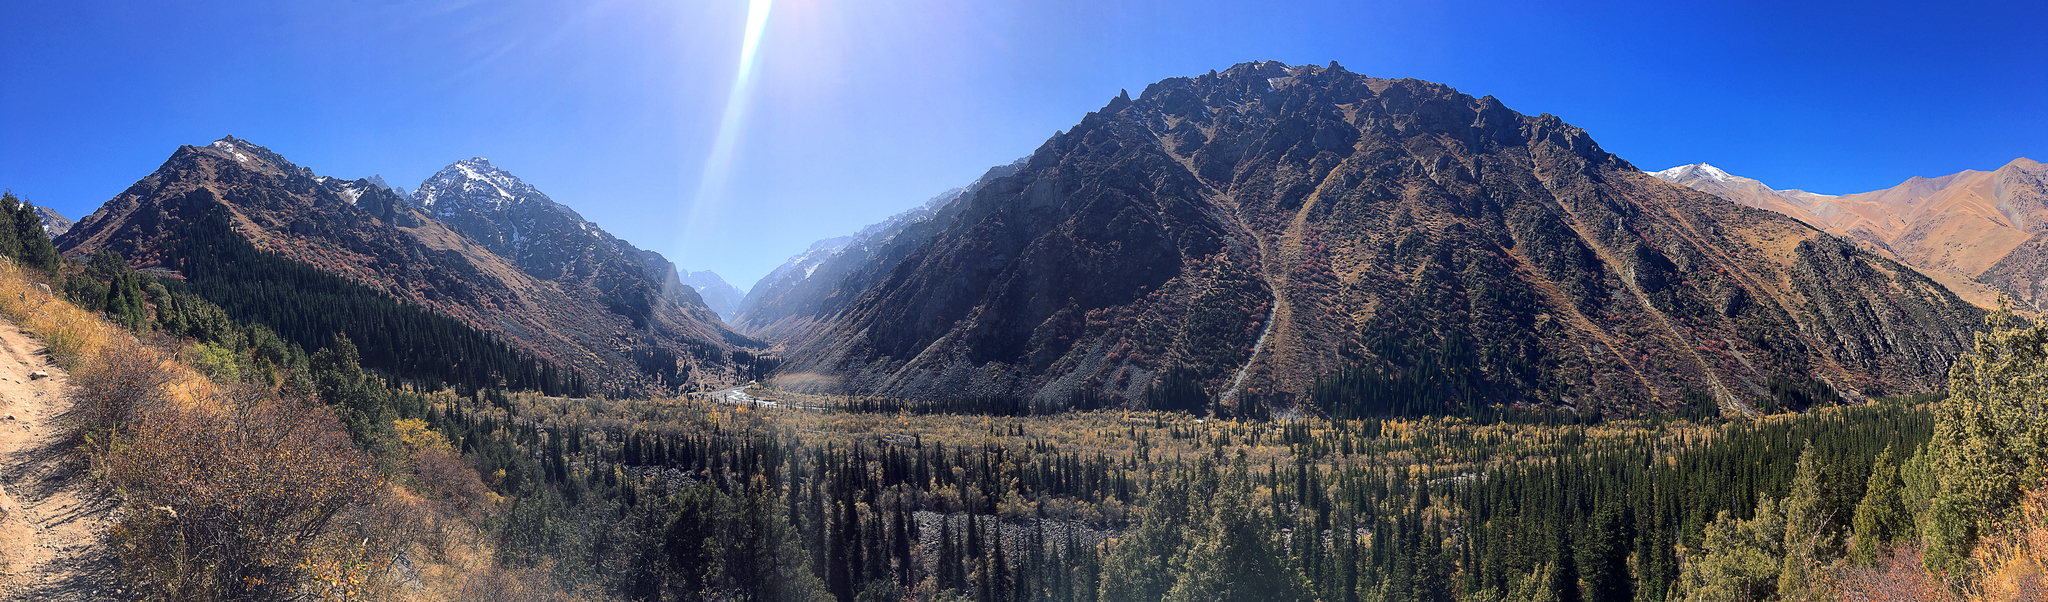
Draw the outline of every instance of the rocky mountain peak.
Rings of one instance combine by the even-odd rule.
[[[412,194],[413,203],[439,218],[458,216],[467,213],[509,211],[515,205],[530,205],[547,210],[570,211],[509,172],[494,166],[480,156],[452,163],[423,182]]]
[[[47,234],[53,239],[65,233],[73,226],[74,222],[52,209],[38,205],[35,209]]]
[[[481,156],[454,162],[424,181],[413,193],[412,202],[437,220],[470,237],[495,254],[507,259],[532,278],[604,291],[606,305],[634,319],[635,324],[647,324],[653,315],[671,311],[692,314],[692,319],[712,323],[719,322],[698,293],[683,285],[674,265],[657,253],[647,252],[617,238],[504,169],[495,166]]]
[[[1041,145],[1026,161],[878,245],[852,243],[819,267],[787,274],[794,285],[757,284],[739,321],[747,331],[776,339],[790,370],[833,375],[841,392],[905,397],[1014,396],[1053,406],[1084,398],[1138,402],[1163,381],[1199,388],[1215,405],[1246,413],[1307,403],[1363,414],[1446,411],[1475,404],[1547,404],[1577,408],[1591,400],[1639,399],[1620,413],[1675,407],[1700,393],[1742,411],[1784,385],[1908,391],[1935,386],[1979,315],[1935,284],[1786,218],[1738,207],[1650,178],[1556,115],[1521,115],[1495,99],[1420,80],[1372,78],[1337,68],[1264,61],[1153,83],[1127,102],[1124,94]],[[1836,311],[1908,295],[1912,308],[1866,315]],[[1702,178],[1726,173],[1697,165]]]
[[[294,164],[283,157],[267,148],[230,135],[226,135],[204,147],[185,147],[196,152],[212,152],[224,157],[234,159],[239,163],[257,168],[267,167],[288,174],[311,178],[315,176],[311,170]]]
[[[371,178],[350,180],[319,176],[262,147],[232,136],[205,145],[182,147],[155,172],[137,182],[54,242],[71,258],[111,249],[138,266],[183,265],[180,243],[198,235],[244,238],[254,249],[340,277],[499,336],[537,357],[582,375],[600,390],[669,392],[692,382],[730,382],[733,368],[726,350],[752,343],[727,329],[700,303],[684,304],[666,295],[639,251],[603,232],[514,177],[479,160],[461,161],[431,178],[419,196],[452,219],[435,219]]]

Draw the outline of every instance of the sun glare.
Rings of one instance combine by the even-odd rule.
[[[748,13],[736,70],[711,151],[707,157],[700,177],[696,194],[682,230],[686,237],[694,234],[693,229],[722,197],[740,132],[743,128],[752,86],[758,47],[764,33],[773,0],[749,0]]]

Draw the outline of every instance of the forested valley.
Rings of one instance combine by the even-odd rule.
[[[99,479],[127,511],[113,533],[124,577],[145,600],[408,599],[533,600],[1227,600],[1432,601],[2029,599],[2039,595],[2048,538],[2048,429],[2035,376],[2048,366],[2048,325],[1994,313],[1989,332],[1952,371],[1950,392],[1853,403],[1786,387],[1780,412],[1724,416],[1701,394],[1679,415],[1616,419],[1572,413],[1482,407],[1444,416],[1394,401],[1430,378],[1393,381],[1366,374],[1338,375],[1315,392],[1319,409],[1285,416],[1221,416],[1199,390],[1166,380],[1134,408],[1083,398],[1059,412],[1009,398],[926,401],[804,395],[759,384],[734,398],[611,399],[582,390],[572,371],[522,357],[479,331],[221,238],[187,241],[182,282],[134,270],[115,253],[70,263],[56,257],[24,202],[0,200],[0,311],[42,338],[78,385],[86,414],[73,428]]]

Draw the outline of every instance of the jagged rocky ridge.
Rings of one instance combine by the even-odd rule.
[[[1265,62],[1151,84],[1136,100],[1124,94],[1041,146],[1014,174],[994,178],[919,227],[929,231],[908,253],[878,257],[861,269],[877,279],[838,279],[843,309],[810,313],[779,328],[751,303],[741,322],[779,341],[789,372],[825,376],[792,380],[822,390],[912,397],[1019,396],[1055,405],[1081,394],[1134,402],[1162,371],[1177,367],[1229,406],[1290,407],[1346,366],[1484,404],[1599,405],[1612,412],[1672,409],[1694,392],[1743,411],[1772,397],[1774,386],[1836,391],[1846,397],[1937,388],[1983,313],[1920,274],[1778,214],[1734,204],[1645,175],[1554,115],[1519,115],[1492,97],[1475,98],[1429,81],[1373,79],[1341,69]]]
[[[627,246],[587,224],[533,217],[518,236],[478,240],[423,212],[389,188],[365,179],[351,181],[319,176],[262,147],[230,136],[207,146],[182,146],[156,171],[113,198],[56,241],[61,252],[74,258],[109,248],[139,267],[179,268],[166,263],[162,253],[182,230],[217,208],[227,209],[235,231],[260,249],[336,274],[499,335],[539,358],[581,373],[595,390],[649,394],[673,390],[685,382],[715,384],[736,381],[740,369],[732,365],[731,352],[753,342],[726,329],[701,303],[681,304],[644,273],[645,263],[617,261]],[[474,218],[451,210],[451,219]]]

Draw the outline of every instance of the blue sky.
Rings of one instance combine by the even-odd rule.
[[[153,170],[181,144],[203,144],[228,133],[264,145],[325,176],[382,176],[408,189],[455,159],[484,156],[619,236],[693,269],[715,269],[742,289],[814,240],[848,233],[1023,155],[1125,89],[1253,60],[1342,65],[1361,74],[1436,80],[1530,114],[1550,112],[1587,129],[1604,147],[1649,170],[1702,160],[1779,187],[1840,194],[1886,187],[1910,177],[1995,168],[2018,156],[2048,161],[2048,8],[2037,2],[1351,2],[775,0],[768,10],[744,94],[733,93],[749,8],[747,0],[441,1],[366,0],[110,2],[0,2],[0,187],[78,218]],[[729,124],[724,155],[713,157],[721,124]]]

